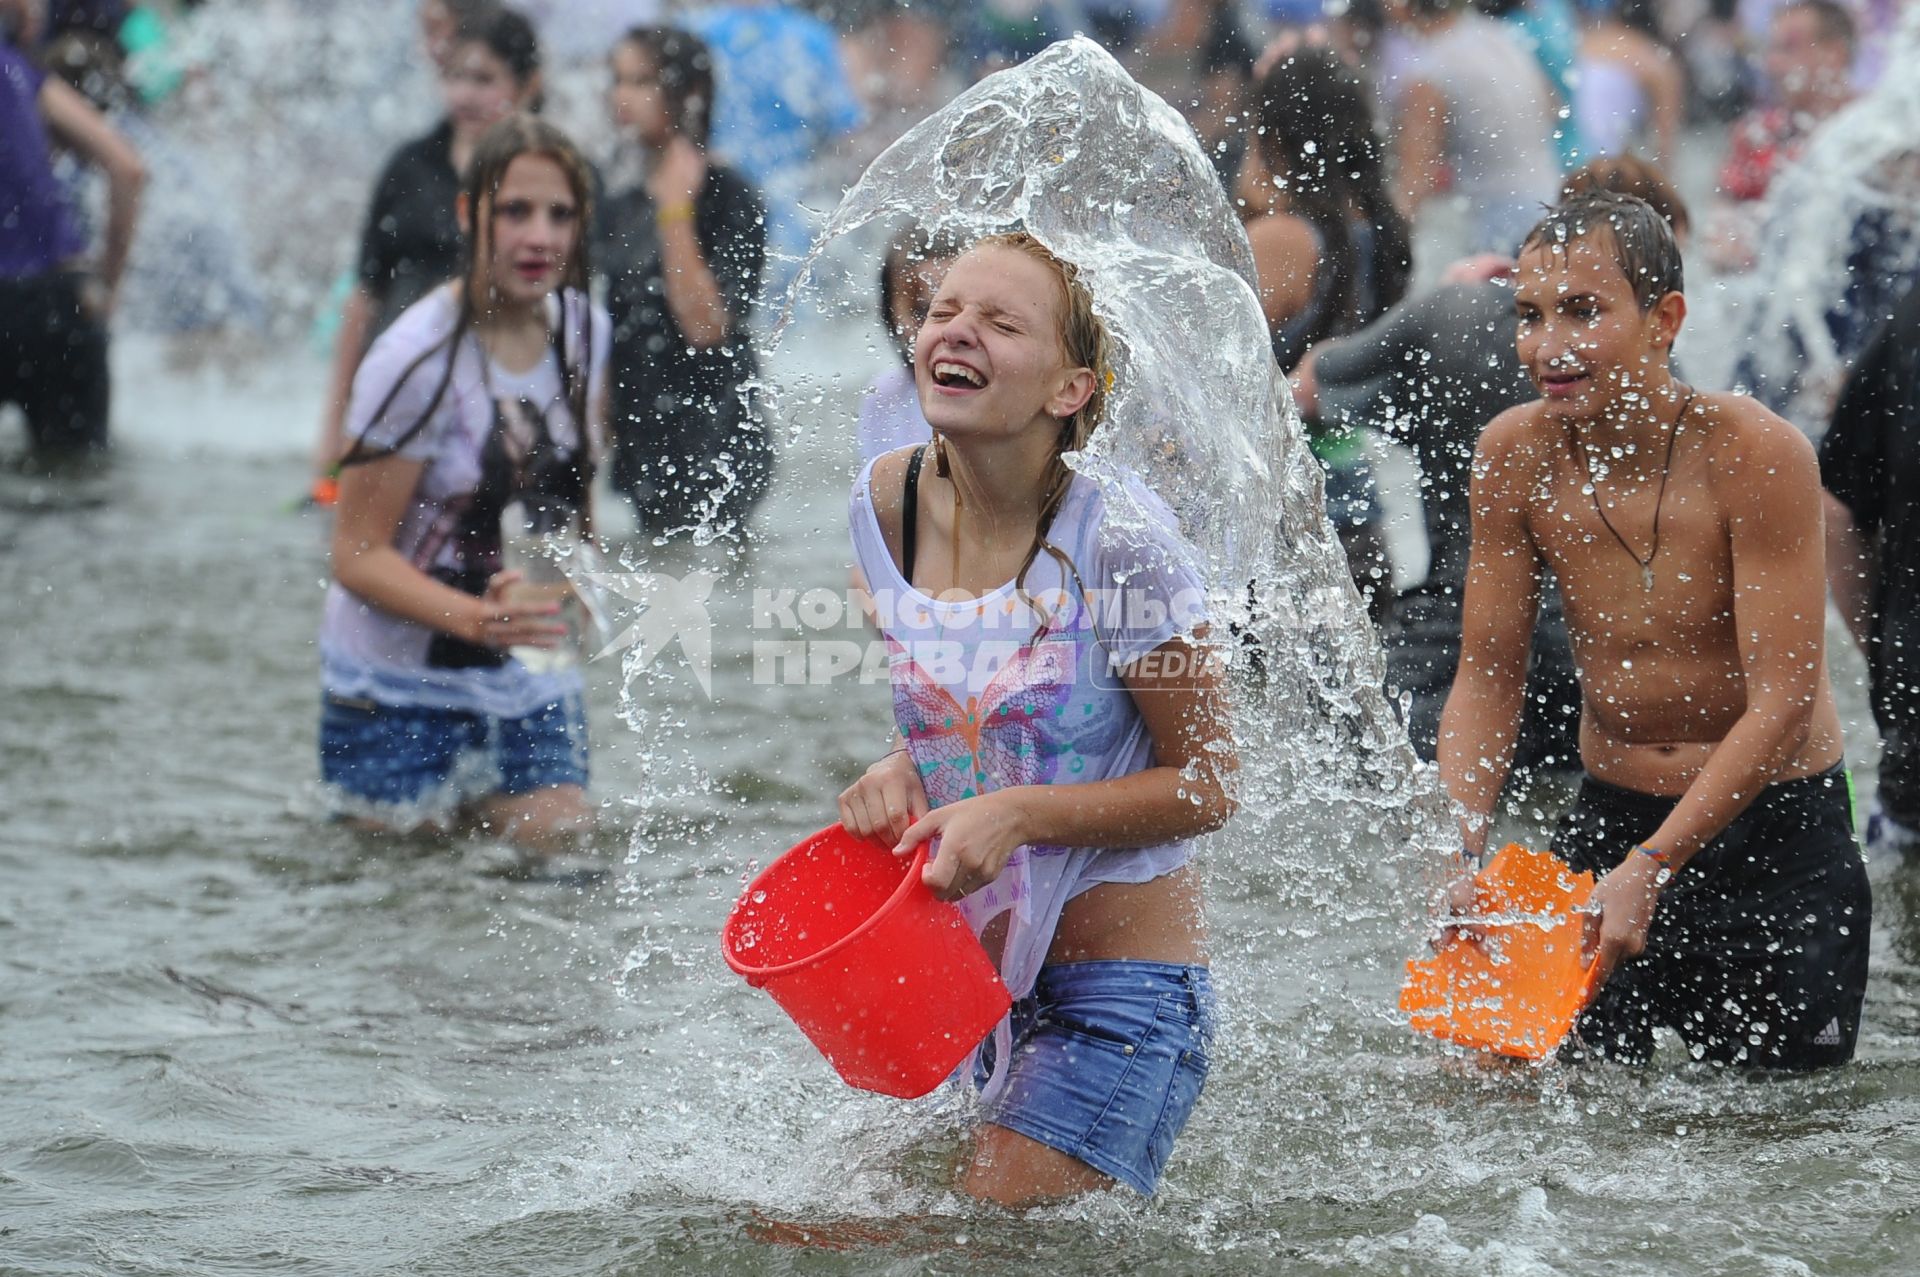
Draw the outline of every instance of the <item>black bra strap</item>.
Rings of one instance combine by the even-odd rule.
[[[901,575],[910,585],[914,566],[917,544],[918,487],[920,473],[926,449],[915,449],[907,465],[904,487],[902,518],[902,550],[903,560]]]

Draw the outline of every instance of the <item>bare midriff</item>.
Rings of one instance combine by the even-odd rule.
[[[1196,871],[1189,866],[1145,883],[1102,883],[1073,898],[1064,909],[1047,956],[1047,964],[1110,960],[1152,961],[1186,965],[1205,965],[1208,961],[1201,886]],[[1004,945],[1009,915],[1002,913],[989,922],[980,939],[997,964]]]
[[[1579,750],[1585,770],[1599,780],[1638,792],[1676,797],[1684,793],[1717,747],[1747,711],[1747,686],[1735,645],[1723,624],[1719,635],[1671,629],[1660,638],[1627,643],[1617,631],[1609,642],[1579,644],[1584,686]],[[1782,781],[1821,773],[1841,760],[1843,736],[1830,689],[1822,679],[1807,737],[1776,775]]]
[[[1583,721],[1579,740],[1584,769],[1600,781],[1642,793],[1672,797],[1683,795],[1719,744],[1719,740],[1622,741]],[[1807,740],[1774,777],[1774,783],[1820,774],[1842,761],[1838,716],[1828,696],[1816,710],[1815,721]]]
[[[1102,883],[1073,898],[1065,907],[1046,961],[1053,963],[1125,959],[1195,965],[1208,962],[1202,906],[1202,892],[1197,872],[1190,866],[1145,883]]]

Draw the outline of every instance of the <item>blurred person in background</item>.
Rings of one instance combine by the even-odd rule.
[[[608,52],[633,28],[667,22],[670,15],[696,6],[681,0],[503,0],[528,16],[539,36],[545,65],[542,115],[567,131],[588,154],[598,157],[618,150],[618,139],[611,133],[604,100]],[[621,178],[627,175],[601,174]]]
[[[1913,4],[1914,0],[1854,0],[1852,8],[1855,19],[1857,53],[1853,71],[1853,82],[1857,91],[1866,92],[1878,84],[1888,68],[1888,57],[1894,36],[1906,10]]]
[[[931,441],[932,431],[920,403],[914,376],[914,343],[947,269],[964,246],[952,235],[929,235],[918,225],[909,223],[894,234],[882,259],[878,290],[880,317],[899,361],[877,376],[863,396],[856,425],[856,437],[862,465],[885,453]]]
[[[853,148],[859,159],[870,159],[966,86],[952,57],[953,31],[943,12],[954,6],[896,0],[867,0],[856,8],[851,30],[841,44],[852,85],[865,105],[867,122]]]
[[[470,5],[443,38],[442,16],[457,9],[449,0],[430,0],[422,12],[422,31],[428,48],[443,50],[437,68],[445,115],[432,130],[395,150],[376,182],[361,238],[355,282],[346,300],[336,339],[330,384],[315,461],[312,499],[330,505],[344,444],[343,426],[354,376],[371,341],[402,312],[456,273],[462,236],[453,210],[464,170],[480,137],[494,124],[518,110],[536,108],[541,91],[541,56],[537,36],[530,22],[517,11],[493,5]]]
[[[461,22],[489,4],[492,0],[421,0],[417,17],[422,45],[429,59],[437,66],[445,61],[455,34]]]
[[[1671,0],[1660,9],[1660,33],[1684,65],[1689,92],[1689,109],[1694,118],[1721,125],[1737,117],[1751,103],[1753,78],[1747,55],[1747,42],[1739,22],[1739,0]]]
[[[1385,143],[1375,126],[1370,96],[1357,74],[1334,49],[1304,41],[1276,58],[1256,89],[1256,136],[1243,168],[1239,193],[1250,215],[1246,224],[1277,365],[1290,373],[1311,346],[1362,327],[1402,298],[1412,270],[1409,228],[1389,195]],[[1326,469],[1327,515],[1338,531],[1357,584],[1376,619],[1383,617],[1391,596],[1391,571],[1383,528],[1384,516],[1363,433],[1344,424],[1308,420],[1308,441]]]
[[[826,178],[823,163],[833,148],[856,133],[866,120],[834,30],[820,19],[780,0],[737,0],[731,3],[704,6],[685,14],[685,23],[710,49],[717,88],[712,108],[711,152],[755,184],[767,205],[770,291],[780,291],[790,281],[811,238],[813,221],[802,204]]]
[[[1578,61],[1582,34],[1570,0],[1475,0],[1476,7],[1486,16],[1500,20],[1521,40],[1552,84],[1557,101],[1553,141],[1562,169],[1571,169],[1578,163],[1586,148],[1578,117]]]
[[[1256,51],[1241,25],[1233,0],[1210,0],[1197,57],[1198,82],[1191,96],[1192,105],[1187,114],[1226,190],[1233,191],[1247,148]]]
[[[1256,60],[1253,73],[1256,80],[1263,76],[1279,53],[1292,47],[1300,38],[1332,47],[1365,76],[1377,76],[1383,53],[1392,45],[1388,7],[1390,0],[1259,0],[1251,5],[1240,5],[1243,14],[1249,12],[1257,31],[1264,27],[1268,42]]]
[[[642,151],[645,178],[609,197],[597,230],[596,259],[608,282],[607,301],[614,329],[610,425],[613,445],[612,483],[633,501],[644,533],[652,536],[741,521],[767,490],[773,457],[767,430],[743,395],[760,368],[748,324],[761,283],[767,232],[765,207],[754,185],[737,170],[707,155],[715,88],[715,59],[698,36],[675,28],[643,27],[627,32],[610,54],[609,112],[621,138]]]
[[[1685,115],[1686,85],[1680,62],[1662,45],[1643,31],[1622,21],[1618,0],[1580,0],[1585,22],[1580,41],[1578,61],[1579,89],[1576,114],[1585,144],[1593,155],[1616,156],[1633,152],[1650,153],[1658,166],[1669,167],[1674,163],[1678,134]]]
[[[1803,154],[1779,172],[1751,224],[1758,226],[1751,240],[1735,240],[1734,267],[1749,271],[1730,381],[1750,387],[1754,397],[1817,439],[1830,417],[1849,368],[1908,289],[1920,283],[1920,128],[1915,128],[1914,100],[1904,85],[1890,90],[1883,84],[1871,101],[1855,103],[1813,133]]]
[[[206,182],[192,153],[181,145],[177,132],[154,122],[122,40],[142,9],[130,11],[120,25],[75,25],[50,40],[45,45],[44,64],[84,96],[140,154],[150,174],[150,187],[162,197],[145,202],[125,281],[123,312],[134,326],[175,337],[169,357],[186,367],[232,349],[230,342],[209,343],[209,339],[232,338],[247,341],[258,337],[267,324],[266,304],[252,276],[243,222]],[[75,180],[76,206],[90,207],[87,188]]]
[[[1833,598],[1868,663],[1871,708],[1883,742],[1877,794],[1865,837],[1869,849],[1896,848],[1912,856],[1920,855],[1920,289],[1909,290],[1853,367],[1819,448],[1826,517],[1829,580]]]
[[[1719,179],[1719,195],[1735,205],[1763,201],[1778,170],[1798,157],[1812,131],[1852,100],[1856,29],[1850,11],[1836,0],[1794,0],[1777,8],[1770,28],[1764,62],[1770,102],[1747,113],[1734,124]]]
[[[955,17],[956,48],[969,80],[976,80],[1033,56],[1052,43],[1090,26],[1083,9],[1071,0],[978,0]]]
[[[140,155],[80,93],[42,69],[27,51],[40,45],[46,15],[42,0],[0,0],[0,352],[0,405],[15,404],[25,415],[32,458],[38,464],[59,464],[100,452],[108,443],[110,400],[107,323],[113,314],[134,235],[146,173]],[[89,264],[81,223],[53,169],[52,144],[57,143],[105,174],[108,185],[107,216],[98,256]]]
[[[1508,251],[1521,238],[1558,187],[1559,169],[1551,141],[1558,114],[1552,87],[1537,63],[1505,25],[1483,16],[1465,0],[1392,0],[1392,14],[1412,47],[1392,86],[1400,203],[1411,217],[1437,196],[1449,193],[1463,201],[1470,220],[1467,251]]]
[[[1867,88],[1876,70],[1883,67],[1885,50],[1873,50],[1867,47],[1877,38],[1890,33],[1898,24],[1901,12],[1912,0],[1838,0],[1848,11],[1855,24],[1857,53],[1853,69],[1856,87]],[[1730,10],[1733,24],[1742,36],[1751,56],[1757,59],[1764,58],[1773,24],[1781,10],[1791,5],[1795,0],[1714,0],[1713,8]],[[1660,8],[1663,17],[1671,4]],[[1645,5],[1649,0],[1634,0]]]

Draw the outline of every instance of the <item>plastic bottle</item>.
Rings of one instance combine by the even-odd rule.
[[[511,656],[536,674],[571,669],[581,664],[590,635],[591,619],[569,580],[564,565],[583,543],[575,531],[574,513],[570,508],[517,501],[509,504],[502,515],[502,547],[504,568],[522,573],[522,580],[509,590],[508,600],[538,606],[561,605],[556,619],[568,628],[552,647],[516,646],[509,649]]]

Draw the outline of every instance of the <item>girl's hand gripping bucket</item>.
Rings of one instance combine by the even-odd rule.
[[[1012,999],[958,908],[937,899],[922,882],[925,848],[909,860],[836,824],[801,841],[753,880],[732,910],[722,931],[723,957],[734,971],[770,994],[850,1085],[903,1099],[924,1096],[945,1080],[1008,1011]]]

